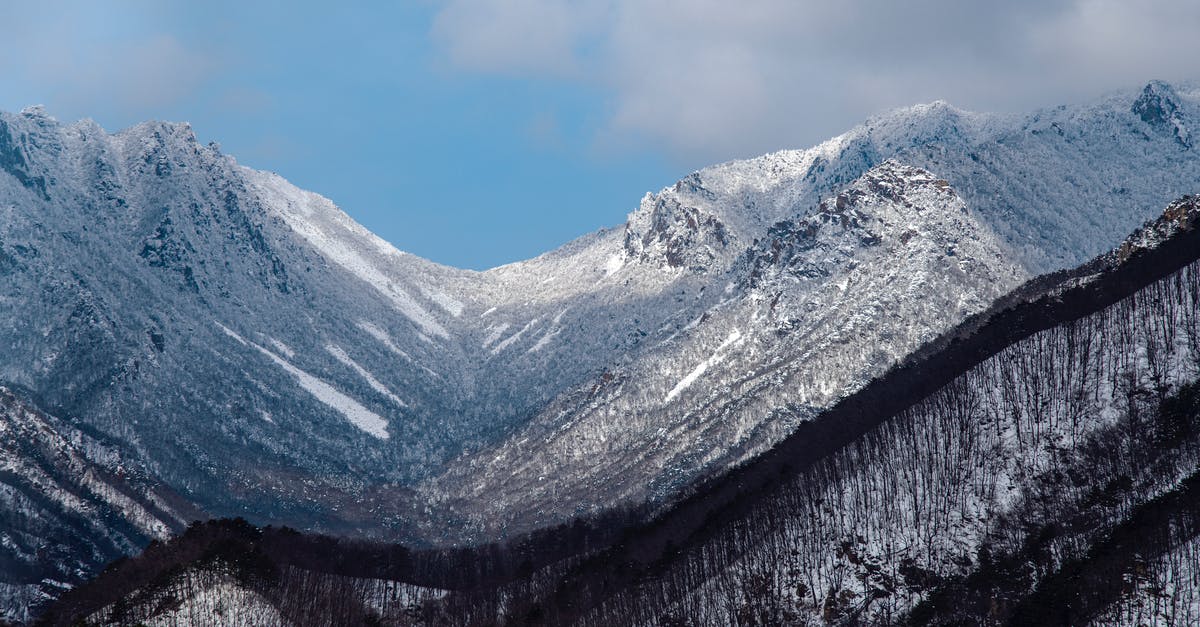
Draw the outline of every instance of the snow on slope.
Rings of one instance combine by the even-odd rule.
[[[329,344],[324,348],[340,362],[353,370],[361,377],[375,390],[388,398],[401,407],[405,407],[406,403],[380,382],[368,371],[352,359],[344,350],[334,344]]]
[[[1182,140],[1176,128],[1194,125],[1200,111],[1200,88],[1176,88],[1156,80],[1137,93],[1118,93],[1086,105],[1042,110],[1026,116],[982,114],[960,110],[942,101],[902,109],[874,118],[840,136],[809,149],[784,151],[705,168],[646,198],[630,218],[627,248],[633,253],[664,258],[672,255],[670,243],[686,239],[701,240],[708,256],[725,257],[739,254],[745,245],[773,223],[801,211],[890,157],[931,171],[950,182],[1032,273],[1077,265],[1106,249],[1174,199],[1191,191],[1192,183],[1200,178],[1190,140]],[[679,206],[677,221],[655,220],[655,209],[664,206]],[[714,232],[721,231],[728,244],[721,244]],[[658,244],[650,250],[642,242],[651,240]]]
[[[670,389],[664,398],[663,403],[669,403],[685,389],[691,385],[709,368],[717,364],[724,359],[724,351],[731,346],[739,342],[742,337],[740,331],[734,329],[724,341],[719,345],[714,353],[698,365]]]
[[[716,350],[732,326],[734,314],[762,294],[739,282],[730,288],[727,276],[782,218],[798,221],[824,211],[822,203],[888,160],[926,170],[955,190],[979,229],[995,239],[1000,255],[1021,267],[995,284],[1000,290],[1031,274],[1076,265],[1110,247],[1176,197],[1193,191],[1200,180],[1200,160],[1181,131],[1200,118],[1200,90],[1152,82],[1139,92],[1113,94],[1086,105],[1042,110],[1026,116],[975,114],[938,102],[888,113],[812,149],[781,152],[703,169],[644,199],[620,233],[603,232],[542,257],[488,272],[495,278],[549,277],[598,275],[595,286],[623,285],[627,293],[674,294],[674,301],[629,310],[623,322],[629,341],[616,359],[593,339],[616,332],[601,315],[591,314],[583,332],[556,336],[558,351],[578,356],[593,365],[588,379],[557,394],[516,436],[458,462],[430,488],[431,497],[461,498],[464,490],[490,493],[489,481],[472,481],[481,474],[515,486],[509,494],[514,510],[528,512],[533,501],[560,513],[590,506],[587,495],[619,493],[624,476],[649,481],[651,493],[667,492],[692,470],[738,457],[734,450],[668,460],[660,453],[663,441],[712,436],[696,426],[677,432],[658,405],[674,384],[657,391],[661,371],[679,380]],[[923,274],[876,282],[873,288],[904,305],[827,311],[821,302],[852,282],[831,282],[816,269],[813,276],[792,276],[777,294],[789,316],[787,331],[815,325],[830,329],[824,339],[812,337],[808,352],[797,346],[796,360],[822,355],[830,371],[873,370],[924,335],[930,318],[950,324],[986,304],[988,296],[925,307],[938,290],[922,283]],[[817,376],[790,389],[735,415],[732,443],[770,440],[791,424],[772,415],[810,411],[846,392],[846,387]],[[744,359],[725,359],[710,377],[719,382],[711,397],[764,393],[767,386],[725,387],[723,383],[762,375]],[[850,332],[903,309],[910,312],[879,345],[872,334]],[[559,460],[593,456],[614,456],[622,462],[584,469],[578,477]],[[656,350],[675,341],[696,320],[703,329],[687,331],[696,346],[660,359]],[[971,239],[951,226],[937,243],[948,257]],[[516,329],[545,314],[549,305],[502,321]],[[534,291],[534,299],[565,298],[570,285]],[[793,303],[791,297],[808,293],[792,284],[823,289],[822,298]],[[643,472],[630,472],[629,450],[644,451]],[[961,263],[957,271],[969,275],[977,269]],[[488,459],[506,460],[512,466],[494,467]],[[542,345],[536,355],[557,354]],[[762,315],[743,323],[761,326]],[[643,432],[628,425],[653,424]],[[569,444],[564,433],[577,433]]]
[[[390,299],[400,311],[428,334],[442,338],[449,338],[449,332],[432,314],[418,303],[402,285],[399,278],[376,262],[375,256],[392,257],[405,255],[348,217],[329,200],[317,194],[301,190],[275,174],[244,168],[243,173],[250,183],[250,191],[258,195],[265,205],[285,220],[291,229],[329,259],[347,270]],[[461,305],[443,295],[440,303],[450,311],[461,311]]]
[[[1099,269],[1106,274],[1089,289],[1071,292],[1047,277],[1022,291],[1021,308],[997,310],[969,332],[956,333],[940,359],[892,378],[842,415],[861,414],[853,442],[839,443],[818,459],[774,455],[766,464],[702,493],[657,523],[637,528],[616,547],[584,560],[563,560],[497,590],[450,591],[445,606],[426,595],[423,613],[447,624],[521,621],[534,608],[552,623],[602,625],[645,624],[763,624],[1030,623],[1051,615],[1084,618],[1113,603],[1094,624],[1192,624],[1196,615],[1195,474],[1199,458],[1195,384],[1200,368],[1200,263],[1181,260],[1195,234],[1119,269],[1135,249],[1155,248],[1166,235],[1196,223],[1200,208],[1194,196],[1171,206],[1160,219],[1072,277]],[[890,231],[938,242],[933,225],[967,216],[946,183],[913,168],[889,163],[825,203],[818,214],[772,231],[802,235],[790,250],[776,239],[759,250],[781,260],[787,275],[808,276],[844,244]],[[379,590],[332,576],[324,582],[300,579],[305,592]],[[923,399],[907,398],[905,387],[930,374],[941,380]],[[1159,277],[1134,292],[1131,284],[1130,269]],[[296,616],[312,594],[294,596],[287,607]],[[474,555],[491,565],[497,553],[485,547]],[[838,437],[820,428],[806,432],[819,440]],[[135,612],[155,611],[153,599],[136,604]],[[780,278],[757,276],[759,288]],[[925,248],[911,236],[902,244]],[[875,245],[888,248],[890,235]]]
[[[1137,577],[1131,578],[1127,593],[1104,612],[1089,623],[1095,627],[1120,627],[1130,625],[1153,627],[1167,627],[1200,624],[1200,536],[1181,543],[1165,554],[1143,564]]]
[[[216,323],[224,333],[241,344],[254,348],[295,378],[298,384],[318,400],[337,411],[356,427],[377,438],[385,440],[389,437],[386,420],[363,406],[328,383],[298,368],[283,358],[257,344],[246,340],[226,326]],[[329,352],[340,362],[355,366],[359,374],[376,390],[395,400],[395,396],[369,374],[355,363],[342,351],[335,346]]]
[[[761,597],[778,599],[802,625],[843,613],[867,624],[889,624],[927,597],[931,586],[911,575],[935,572],[940,580],[982,569],[981,546],[996,557],[1021,548],[1047,556],[1047,563],[1021,562],[1020,569],[1045,576],[1074,559],[1104,554],[1095,543],[1131,514],[1133,508],[1175,488],[1196,470],[1199,452],[1194,445],[1164,444],[1145,430],[1128,435],[1126,424],[1156,412],[1163,396],[1195,383],[1200,374],[1200,263],[1193,262],[1115,304],[1038,333],[1004,348],[938,391],[799,476],[778,515],[717,575],[687,595],[669,600],[682,608],[685,622],[724,624],[738,605],[730,590],[743,590],[764,581]],[[1194,578],[1197,545],[1193,540],[1138,568],[1141,577],[1129,580],[1128,595],[1095,624],[1193,624],[1199,589]],[[1195,202],[1176,206],[1199,216]],[[1128,244],[1142,246],[1145,240],[1135,235]]]

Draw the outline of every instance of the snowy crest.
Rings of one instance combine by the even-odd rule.
[[[685,268],[701,273],[723,257],[724,250],[730,241],[725,225],[715,216],[701,209],[685,205],[675,195],[659,194],[644,197],[640,210],[633,213],[625,227],[624,240],[625,253],[630,258],[662,263],[671,268]],[[705,192],[696,173],[676,184],[676,192],[688,185],[690,194]]]

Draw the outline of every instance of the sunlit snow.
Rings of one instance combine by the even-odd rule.
[[[726,356],[724,352],[728,347],[739,341],[742,337],[741,332],[735,328],[710,357],[702,362],[684,377],[669,391],[664,399],[664,403],[669,402],[685,389],[694,383],[707,369],[723,360]]]
[[[368,371],[356,362],[341,348],[332,344],[326,345],[326,350],[340,362],[354,370],[363,379],[375,390],[388,398],[401,407],[407,407],[406,403],[393,393],[390,389],[380,382]]]
[[[283,358],[267,349],[243,338],[238,334],[220,323],[216,323],[226,334],[243,344],[254,348],[269,358],[294,377],[301,386],[318,400],[336,410],[355,426],[374,437],[386,440],[389,436],[387,429],[388,424],[386,420],[367,409],[353,399],[340,392],[324,381],[298,368]]]

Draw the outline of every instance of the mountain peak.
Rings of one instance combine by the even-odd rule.
[[[152,120],[137,124],[119,132],[118,135],[126,135],[145,139],[149,138],[162,139],[169,138],[179,140],[186,144],[196,144],[198,140],[190,123],[186,122],[175,122]]]
[[[997,276],[1017,276],[1020,272],[1003,262],[999,243],[985,226],[978,222],[949,183],[924,169],[891,158],[868,171],[841,191],[824,199],[811,212],[775,224],[744,259],[749,284],[753,286],[782,271],[801,280],[827,278],[880,255],[889,259],[890,270],[903,263],[911,264],[913,277],[930,264],[944,264],[946,268],[979,262],[978,268],[1002,269]]]
[[[624,250],[629,257],[647,260],[661,260],[670,268],[686,267],[700,273],[720,256],[730,240],[726,225],[717,217],[700,208],[681,203],[678,194],[658,194],[644,197],[639,211],[632,213],[625,227]],[[691,192],[699,188],[699,176],[694,174],[675,184],[676,193],[687,187]]]
[[[41,118],[49,120],[54,120],[54,118],[48,114],[44,105],[36,104],[24,108],[20,111],[20,115],[32,118]]]
[[[1173,134],[1177,141],[1186,148],[1192,148],[1190,132],[1183,122],[1182,105],[1176,90],[1168,83],[1153,79],[1143,89],[1140,95],[1132,104],[1131,111],[1149,125],[1161,131]]]

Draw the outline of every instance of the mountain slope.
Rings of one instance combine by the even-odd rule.
[[[443,496],[449,509],[486,529],[500,524],[517,531],[598,507],[586,494],[615,494],[636,499],[666,495],[705,468],[718,467],[771,444],[809,415],[857,387],[920,341],[978,309],[945,307],[929,320],[914,309],[915,327],[899,331],[840,336],[846,362],[822,352],[836,367],[833,381],[775,370],[780,361],[793,360],[821,343],[816,337],[790,346],[776,356],[760,353],[748,359],[729,359],[730,348],[777,343],[771,333],[799,334],[837,326],[812,314],[832,307],[837,296],[818,296],[806,290],[828,277],[763,287],[746,276],[745,258],[758,256],[761,274],[773,263],[820,263],[802,258],[819,252],[793,251],[786,261],[760,248],[780,241],[776,220],[800,221],[820,214],[852,184],[869,185],[872,168],[919,167],[946,181],[970,211],[974,227],[957,234],[945,231],[943,240],[963,242],[984,231],[1019,268],[996,284],[992,297],[1034,273],[1076,264],[1103,251],[1179,194],[1193,191],[1200,169],[1192,146],[1145,111],[1163,107],[1184,127],[1200,113],[1200,92],[1152,82],[1139,93],[1117,94],[1088,105],[1043,111],[1023,117],[966,113],[939,102],[885,115],[811,150],[784,152],[707,168],[646,199],[626,224],[619,272],[674,271],[683,284],[675,284],[678,312],[659,326],[635,317],[631,331],[645,338],[620,359],[578,386],[568,388],[508,439],[468,455],[424,488],[433,501]],[[912,283],[898,282],[879,288],[880,298],[908,299],[910,308],[935,300],[941,285],[921,284],[915,272]],[[753,379],[783,383],[767,407],[737,407]],[[685,380],[717,401],[700,408],[669,392]],[[763,300],[778,297],[785,303],[812,299],[781,322]],[[842,304],[847,322],[881,310],[869,301]],[[715,419],[725,435],[704,430]],[[594,458],[622,461],[592,468]],[[524,520],[497,515],[504,507]]]

